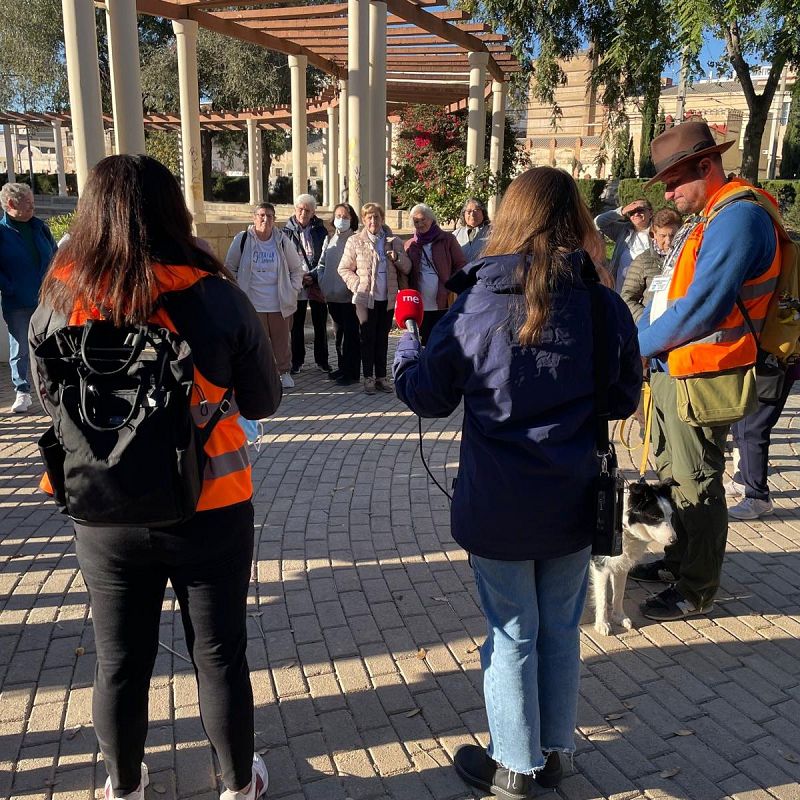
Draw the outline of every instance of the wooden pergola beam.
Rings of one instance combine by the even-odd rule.
[[[458,26],[437,18],[408,0],[387,0],[387,7],[392,13],[402,17],[412,23],[443,39],[460,45],[468,51],[483,52],[488,52],[483,37],[472,36],[466,29],[470,26]],[[501,82],[505,80],[505,76],[490,52],[487,68],[494,79]]]

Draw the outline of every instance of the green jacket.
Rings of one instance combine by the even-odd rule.
[[[660,274],[663,262],[663,258],[652,249],[637,256],[631,263],[626,275],[620,294],[630,310],[635,322],[639,320],[645,308],[650,302],[653,294],[649,290],[653,278]]]

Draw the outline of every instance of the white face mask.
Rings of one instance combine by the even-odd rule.
[[[334,218],[334,226],[337,231],[342,232],[350,228],[351,224],[350,219],[344,218]]]

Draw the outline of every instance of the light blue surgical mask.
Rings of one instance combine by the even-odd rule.
[[[351,224],[350,219],[344,218],[334,218],[334,227],[338,232],[342,232],[350,228]]]

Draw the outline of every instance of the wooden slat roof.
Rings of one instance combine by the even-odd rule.
[[[387,0],[387,71],[389,102],[411,102],[405,99],[419,87],[422,73],[448,73],[447,82],[432,80],[426,83],[424,102],[446,105],[454,101],[460,85],[460,99],[467,95],[469,74],[468,52],[473,51],[489,53],[488,72],[494,80],[506,80],[520,68],[504,36],[493,32],[483,23],[473,23],[465,12],[446,8],[434,0]],[[319,5],[308,5],[290,0],[137,0],[137,11],[173,19],[192,19],[205,28],[282,53],[307,56],[310,63],[336,78],[345,78],[347,74],[347,2],[329,2]],[[402,90],[390,88],[399,83],[407,84]]]

